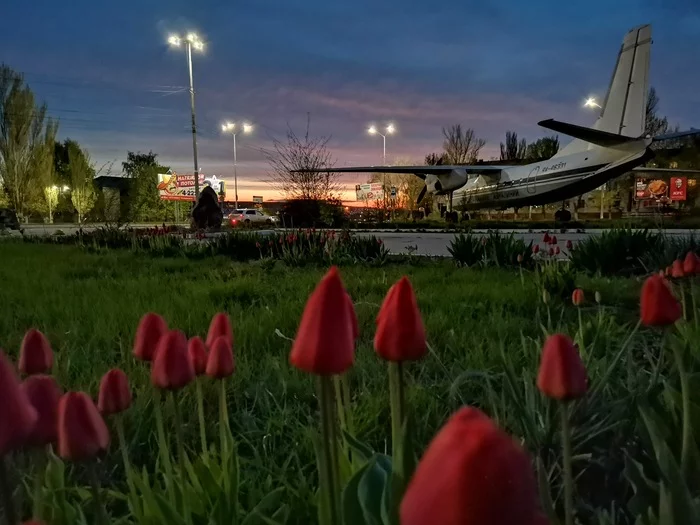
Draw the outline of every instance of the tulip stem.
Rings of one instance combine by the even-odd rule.
[[[127,478],[128,485],[131,487],[132,479],[132,470],[129,458],[125,435],[122,414],[117,414],[115,418],[115,424],[117,432],[120,450]]]
[[[392,466],[392,488],[393,498],[392,509],[394,513],[395,522],[398,523],[398,508],[404,489],[404,458],[405,452],[404,448],[403,435],[405,412],[405,403],[403,373],[403,364],[400,362],[391,362],[388,364],[389,372],[390,406],[391,410],[392,442],[392,453],[393,457]]]
[[[94,462],[90,461],[86,466],[88,475],[90,482],[92,493],[95,509],[95,523],[102,525],[108,525],[108,521],[102,501],[100,491],[100,485],[99,478],[97,474],[97,470]]]
[[[46,449],[39,448],[33,451],[34,460],[35,476],[34,480],[32,514],[34,518],[39,519],[41,516],[41,508],[42,492],[45,479],[46,461]]]
[[[681,298],[682,304],[683,320],[686,321],[688,320],[687,313],[685,287],[683,283],[680,283]]]
[[[201,380],[196,380],[196,390],[198,413],[202,451],[206,460],[207,454],[207,441],[205,424],[204,409],[203,394],[202,389]]]
[[[604,388],[609,378],[613,372],[617,364],[624,354],[629,344],[641,325],[641,318],[635,326],[627,338],[618,352],[614,357],[611,363],[608,367],[604,375],[591,391],[590,399],[591,399],[598,394],[599,389]]]
[[[583,322],[581,308],[577,306],[578,316],[579,326],[579,330],[580,338],[579,336],[580,345],[580,349],[582,352],[585,348],[584,341],[584,335]]]
[[[327,376],[319,376],[319,398],[321,418],[323,455],[323,466],[328,486],[322,488],[322,493],[325,492],[331,525],[341,525],[339,499],[340,491],[338,475],[337,434],[335,429],[336,423],[334,416],[334,388],[332,378]]]
[[[227,433],[230,432],[227,403],[226,386],[224,379],[219,381],[220,391],[219,390],[220,396],[220,436],[222,456],[227,462],[228,459],[228,444]]]
[[[12,490],[9,483],[8,474],[4,458],[0,457],[0,490],[5,511],[5,517],[8,525],[14,525],[18,524],[16,511],[12,497]]]
[[[682,408],[682,438],[681,461],[681,472],[684,477],[688,474],[690,446],[692,439],[691,414],[689,380],[683,361],[683,354],[680,348],[680,343],[676,343],[672,342],[673,351],[680,378],[681,386]]]
[[[170,484],[169,491],[171,498],[171,502],[174,502],[174,486],[173,471],[168,442],[165,434],[163,421],[162,410],[160,405],[161,397],[160,391],[156,388],[155,393],[154,407],[156,419],[156,424],[161,457],[166,471],[167,482]]]
[[[573,484],[572,461],[571,428],[569,417],[570,412],[568,404],[564,402],[560,404],[560,409],[562,432],[562,446],[564,481],[565,525],[574,525],[573,513],[574,515],[573,502]]]
[[[182,485],[181,490],[185,493],[185,483],[187,471],[185,461],[185,454],[183,432],[182,426],[183,428],[181,409],[175,398],[175,394],[172,390],[170,393],[170,401],[173,408],[176,430],[176,441],[178,452],[178,457],[180,472],[180,477]],[[187,497],[183,497],[182,501],[184,518],[186,523],[190,523],[190,516]]]

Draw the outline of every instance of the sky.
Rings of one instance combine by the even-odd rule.
[[[262,194],[266,200],[279,197],[267,182],[269,169],[264,153],[274,138],[283,139],[288,126],[303,135],[309,115],[311,136],[330,136],[329,146],[338,166],[381,164],[383,138],[367,134],[368,125],[396,125],[396,133],[387,137],[387,163],[406,159],[422,165],[425,154],[442,149],[442,127],[460,123],[487,141],[481,158],[496,157],[507,129],[530,141],[551,133],[537,126],[538,120],[553,118],[590,126],[597,116],[581,104],[589,95],[603,99],[624,34],[635,25],[652,23],[653,39],[650,82],[661,98],[659,112],[684,129],[700,126],[700,2],[693,0],[593,0],[582,2],[499,0],[422,0],[235,0],[97,2],[93,0],[47,1],[5,0],[0,25],[0,61],[23,73],[40,100],[47,102],[49,113],[60,119],[59,138],[73,138],[85,146],[98,167],[114,161],[112,172],[119,175],[127,151],[155,151],[161,163],[180,173],[193,172],[187,63],[184,50],[167,46],[168,35],[195,31],[205,42],[204,52],[193,54],[199,158],[201,172],[226,179],[229,191],[233,186],[233,146],[231,137],[220,132],[223,121],[252,123],[254,132],[237,138],[239,196],[243,201]],[[366,175],[346,175],[343,180],[348,186],[364,181]]]

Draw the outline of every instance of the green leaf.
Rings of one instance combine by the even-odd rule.
[[[371,465],[367,463],[352,476],[342,493],[342,501],[343,523],[350,525],[361,525],[365,524],[362,507],[359,500],[359,482]]]
[[[281,501],[282,496],[284,492],[284,488],[280,487],[280,488],[275,489],[269,493],[257,504],[243,521],[241,525],[256,525],[264,523],[265,515],[270,511],[278,507]]]
[[[382,525],[382,497],[386,489],[386,485],[390,483],[391,475],[391,467],[387,470],[387,461],[386,457],[382,458],[380,455],[374,455],[368,464],[368,467],[360,479],[358,485],[358,497],[366,525]]]
[[[536,457],[536,470],[538,482],[540,498],[543,510],[550,521],[550,525],[559,525],[558,517],[555,510],[554,503],[551,496],[551,488],[544,463],[539,455]]]
[[[169,525],[187,525],[184,519],[180,516],[166,499],[160,494],[155,494],[155,498],[157,502],[159,508],[162,514],[163,519],[163,523],[167,523]]]
[[[348,445],[353,453],[358,455],[360,459],[366,462],[375,454],[371,447],[363,443],[346,431],[342,431],[343,437],[346,441]]]

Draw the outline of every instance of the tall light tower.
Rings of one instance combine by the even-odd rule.
[[[369,135],[380,135],[383,139],[383,164],[386,165],[386,136],[395,133],[395,128],[393,124],[388,124],[385,129],[385,133],[381,133],[373,124],[368,130]]]
[[[183,39],[178,35],[170,35],[167,42],[174,47],[179,47],[184,43],[186,52],[189,76],[191,111],[191,121],[193,144],[194,172],[195,202],[199,199],[199,174],[197,150],[196,130],[195,109],[195,95],[193,81],[192,48],[198,51],[203,51],[204,44],[195,33],[190,32]]]
[[[222,125],[222,131],[225,133],[231,133],[233,140],[234,173],[234,181],[235,209],[238,209],[237,173],[237,157],[236,136],[239,131],[245,134],[252,132],[252,125],[245,123],[243,123],[241,128],[237,129],[236,123],[228,122]]]

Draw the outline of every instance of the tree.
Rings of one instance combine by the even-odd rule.
[[[480,151],[486,143],[486,141],[475,137],[475,133],[473,129],[469,128],[463,130],[460,124],[442,129],[444,138],[443,147],[445,154],[445,159],[446,163],[457,165],[472,164],[476,162]]]
[[[53,145],[58,126],[57,122],[46,116],[47,105],[36,106],[34,95],[22,76],[3,64],[0,68],[0,182],[10,204],[21,218],[26,218],[33,201],[40,199],[43,191],[42,186],[47,178],[46,172],[52,168]]]
[[[549,159],[557,153],[559,149],[559,141],[558,136],[542,137],[534,142],[528,145],[525,159],[529,162],[537,162]]]
[[[424,185],[424,181],[413,174],[405,174],[391,173],[385,174],[377,173],[373,173],[370,178],[370,182],[381,182],[385,184],[385,195],[383,208],[387,208],[391,203],[394,208],[398,208],[410,211],[418,209],[417,200],[418,196]],[[415,164],[411,159],[403,158],[397,158],[392,165],[397,166],[411,166]],[[392,203],[390,200],[390,191],[393,186],[397,189],[396,197]]]
[[[669,129],[669,124],[666,117],[660,118],[657,114],[657,110],[659,102],[659,98],[654,87],[649,88],[646,106],[645,134],[649,135],[652,137],[666,133]]]
[[[425,156],[425,163],[428,165],[441,165],[445,164],[445,153],[431,153]]]
[[[97,199],[94,183],[95,170],[90,160],[89,154],[83,150],[77,142],[67,139],[65,145],[67,151],[68,161],[68,172],[70,180],[71,201],[78,215],[78,223],[81,224],[84,220],[86,215],[93,207]]]
[[[122,163],[123,171],[130,180],[129,197],[125,207],[125,213],[127,220],[158,221],[170,219],[175,213],[176,204],[161,200],[157,189],[158,181],[158,174],[169,172],[169,167],[160,165],[157,161],[157,155],[151,151],[145,153],[128,151],[127,160]]]
[[[319,200],[326,200],[336,198],[340,192],[339,174],[319,171],[325,168],[332,168],[335,162],[327,146],[330,137],[311,138],[310,133],[310,116],[308,116],[305,134],[300,138],[289,125],[285,142],[273,138],[272,150],[262,150],[271,168],[269,184],[279,191],[288,199]]]
[[[525,159],[527,151],[527,144],[525,139],[522,139],[519,143],[518,141],[517,132],[507,131],[505,143],[500,143],[500,160],[509,161],[520,161]]]

